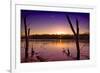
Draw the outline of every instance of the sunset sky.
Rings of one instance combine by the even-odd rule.
[[[26,10],[21,10],[21,32],[22,36],[24,33],[24,29],[23,18],[24,16],[28,17],[26,19],[26,23],[29,28],[30,28],[30,32],[31,36],[33,34],[73,34],[70,27],[66,17],[67,14],[70,18],[74,27],[75,30],[76,24],[76,17],[79,21],[79,24],[80,34],[85,33],[89,33],[89,13],[83,13],[67,12],[62,12],[46,11],[42,11]]]

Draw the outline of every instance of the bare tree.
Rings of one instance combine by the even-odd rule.
[[[80,60],[80,53],[79,40],[79,22],[77,18],[76,21],[76,33],[75,31],[71,21],[69,17],[70,16],[66,16],[67,19],[70,25],[70,26],[75,38],[77,51],[77,60]]]
[[[30,28],[28,30],[26,22],[26,15],[24,18],[24,22],[25,34],[25,41],[26,45],[25,50],[25,59],[29,58],[28,57],[28,50],[29,44],[29,40]]]

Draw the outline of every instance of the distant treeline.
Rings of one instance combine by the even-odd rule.
[[[29,39],[72,39],[76,38],[72,35],[51,35],[46,34],[42,35],[31,35],[30,34]],[[85,40],[89,40],[89,34],[80,34],[79,39]],[[21,39],[24,39],[26,37],[22,36]]]

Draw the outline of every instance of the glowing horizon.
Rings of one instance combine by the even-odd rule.
[[[23,20],[24,16],[27,16],[26,23],[28,27],[29,29],[30,27],[30,35],[39,34],[58,34],[56,35],[65,34],[69,34],[73,35],[73,33],[67,20],[65,15],[69,15],[69,17],[70,17],[75,30],[77,29],[75,29],[76,27],[76,18],[78,18],[79,22],[79,28],[80,32],[79,32],[80,34],[85,33],[89,33],[89,13],[83,13],[67,12],[60,12],[46,11],[42,11],[26,10],[21,10],[21,35],[24,35],[24,25]]]

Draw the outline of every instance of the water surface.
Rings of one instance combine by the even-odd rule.
[[[28,49],[29,58],[28,62],[38,62],[40,61],[36,58],[37,54],[38,56],[43,58],[44,59],[46,60],[44,61],[63,61],[67,60],[65,61],[70,60],[76,60],[76,53],[77,53],[75,41],[73,40],[65,40],[59,39],[61,40],[55,39],[47,39],[45,40],[41,39],[43,40],[39,39],[35,39],[33,40],[29,40],[29,51]],[[80,50],[80,56],[81,60],[85,60],[89,59],[89,42],[85,40],[81,40],[80,42],[79,40]],[[24,62],[25,58],[25,40],[22,40],[21,43],[21,62]],[[67,52],[68,48],[70,52],[70,56],[67,56],[63,51],[64,48]],[[35,53],[32,57],[32,48],[35,52]]]

